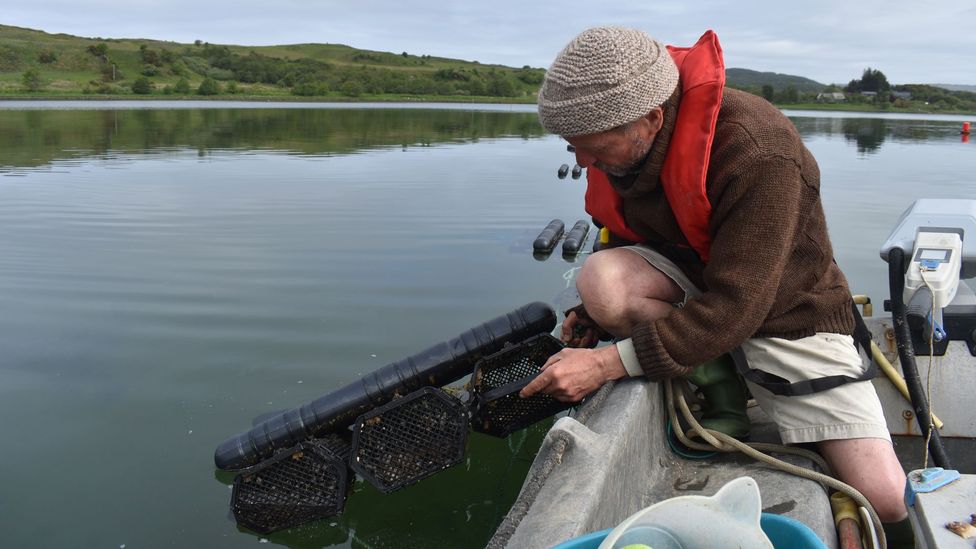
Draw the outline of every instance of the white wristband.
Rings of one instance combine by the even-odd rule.
[[[615,344],[623,365],[629,376],[634,377],[639,376],[643,376],[644,372],[639,363],[632,340],[629,338],[617,342]]]

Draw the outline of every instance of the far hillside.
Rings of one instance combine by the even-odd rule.
[[[976,93],[976,85],[947,84],[941,84],[937,83],[930,86],[945,89],[951,91],[963,91],[967,92]]]
[[[210,44],[199,40],[192,44],[136,39],[85,38],[0,25],[0,94],[39,92],[51,95],[79,95],[86,94],[286,96],[306,97],[435,96],[484,100],[533,101],[545,70],[526,66],[517,68],[429,56],[418,52],[383,52],[357,49],[340,44],[302,44],[260,47]]]
[[[828,86],[807,78],[772,72],[762,72],[741,68],[726,68],[726,80],[730,86],[742,89],[753,87],[760,88],[766,85],[772,86],[773,90],[783,90],[791,86],[799,92],[809,92],[816,93],[821,92]]]
[[[198,40],[191,44],[143,39],[87,38],[0,25],[0,98],[89,98],[127,96],[131,98],[197,98],[344,101],[443,101],[533,103],[546,71],[526,65],[520,68],[432,56],[419,52],[386,52],[358,49],[339,44],[301,44],[270,46],[217,45]],[[889,84],[880,70],[866,69],[861,79],[852,80],[847,86],[827,85],[799,76],[731,67],[726,71],[728,85],[763,97],[780,107],[840,110],[888,110],[908,112],[976,113],[976,95],[971,91],[949,91],[949,85]]]

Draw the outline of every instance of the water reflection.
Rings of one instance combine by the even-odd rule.
[[[844,140],[856,150],[859,155],[869,155],[877,153],[885,142],[902,143],[906,144],[925,142],[959,142],[959,123],[955,121],[940,121],[913,119],[898,119],[874,117],[793,116],[791,119],[803,138],[843,136]]]
[[[564,310],[579,261],[531,259],[531,242],[550,219],[583,219],[583,181],[556,180],[556,167],[571,159],[560,139],[544,135],[533,112],[354,108],[334,109],[0,110],[0,172],[21,177],[0,179],[0,349],[0,416],[18,418],[6,426],[5,466],[15,472],[4,484],[4,496],[19,503],[0,514],[5,546],[190,546],[233,548],[258,540],[226,520],[229,476],[213,478],[212,449],[258,414],[298,406],[362,375],[530,301],[544,300]],[[958,120],[869,120],[823,113],[793,117],[822,171],[822,193],[837,257],[854,290],[879,302],[887,294],[887,276],[877,252],[900,213],[917,197],[976,197],[970,145],[961,146]],[[268,536],[269,543],[294,547],[482,547],[516,495],[545,425],[514,438],[471,437],[466,462],[403,491],[385,496],[358,482],[341,518]],[[50,516],[57,516],[57,528],[35,527]]]
[[[276,151],[309,156],[343,155],[374,148],[427,146],[453,142],[474,142],[481,138],[515,137],[534,138],[545,135],[532,110],[517,112],[451,109],[443,110],[408,108],[185,108],[181,109],[124,109],[90,110],[0,109],[0,174],[91,158],[112,158],[125,154],[156,154],[190,148],[203,157],[216,150],[257,151]],[[960,141],[959,121],[848,116],[834,117],[819,113],[788,113],[803,137],[840,135],[861,155],[875,154],[885,142]]]
[[[145,110],[0,110],[0,171],[46,166],[61,161],[132,153],[147,154],[187,148],[196,149],[201,156],[215,150],[272,150],[311,156],[346,154],[373,148],[427,146],[439,143],[476,141],[481,138],[516,137],[538,137],[544,134],[534,113],[403,109],[199,109]]]

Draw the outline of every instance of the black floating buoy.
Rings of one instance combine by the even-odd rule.
[[[582,167],[577,164],[573,166],[572,173],[572,179],[579,179],[581,175],[582,171]]]
[[[534,241],[533,246],[534,251],[538,253],[547,253],[551,251],[556,243],[562,235],[564,231],[564,223],[558,219],[553,219],[543,230]]]
[[[567,235],[563,243],[562,250],[564,255],[575,255],[581,250],[587,238],[590,225],[588,221],[580,220],[575,223],[573,227]]]
[[[562,164],[558,169],[557,173],[557,177],[560,179],[564,179],[567,175],[569,171],[569,167],[568,164]]]

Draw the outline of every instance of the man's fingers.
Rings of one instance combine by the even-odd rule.
[[[521,390],[519,394],[522,397],[528,397],[540,392],[545,389],[549,382],[548,375],[544,372],[543,372]]]
[[[570,343],[573,339],[573,329],[578,320],[574,312],[570,312],[566,317],[561,328],[561,340],[565,343]]]

